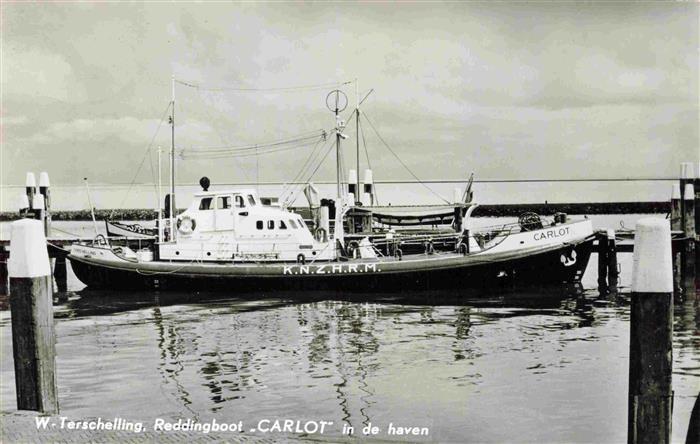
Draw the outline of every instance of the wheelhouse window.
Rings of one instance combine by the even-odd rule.
[[[297,226],[293,219],[290,219],[289,222],[290,226],[295,229],[297,228]]]
[[[245,207],[245,202],[243,196],[239,195],[234,196],[234,200],[236,208],[241,208]]]
[[[268,220],[267,223],[267,228],[270,229],[274,229],[275,224],[273,220]]]
[[[283,220],[280,220],[279,223],[279,229],[287,229],[287,226]]]
[[[213,198],[209,197],[205,198],[204,198],[200,201],[199,210],[209,210],[213,208],[212,201],[213,203]]]
[[[250,205],[253,206],[257,205],[256,204],[256,202],[253,196],[249,194],[247,197]]]
[[[227,209],[231,208],[231,196],[219,196],[217,199],[217,209]]]
[[[263,221],[259,220],[257,221],[256,222],[256,227],[258,230],[262,230],[263,228]]]

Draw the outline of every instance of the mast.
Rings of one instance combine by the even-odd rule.
[[[360,161],[359,126],[360,115],[359,100],[359,87],[357,79],[355,79],[356,99],[356,171],[357,171],[356,175],[355,202],[357,203],[361,202],[360,179]]]
[[[158,148],[158,181],[157,198],[158,236],[158,242],[161,243],[163,242],[163,222],[162,199],[161,193],[162,189],[162,165],[161,156],[162,148],[160,145]]]
[[[175,79],[173,74],[171,81],[172,88],[171,97],[171,148],[170,165],[171,169],[170,176],[170,185],[169,214],[171,235],[170,236],[170,240],[175,240],[175,224],[174,220],[175,194]]]
[[[336,89],[328,94],[326,98],[326,104],[329,110],[334,113],[336,121],[336,126],[335,130],[336,136],[336,155],[337,189],[337,196],[335,216],[334,237],[335,241],[343,244],[343,220],[342,218],[345,206],[342,189],[341,180],[341,163],[340,140],[348,137],[341,133],[346,124],[340,120],[339,115],[347,106],[348,102],[347,96],[341,91]]]
[[[335,109],[336,125],[336,159],[337,181],[337,199],[338,205],[341,201],[342,197],[341,172],[340,159],[340,143],[341,135],[340,122],[338,118],[338,110],[337,105]]]

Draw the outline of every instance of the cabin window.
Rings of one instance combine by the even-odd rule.
[[[263,221],[259,220],[256,223],[256,227],[258,230],[262,230],[263,228]]]
[[[231,208],[231,196],[219,196],[217,199],[218,204],[217,207],[219,209],[227,209]]]
[[[268,220],[267,223],[267,228],[270,229],[274,229],[274,225],[275,225],[273,220]]]
[[[200,202],[199,210],[208,210],[212,209],[212,204],[213,198],[209,197],[207,198],[203,198]]]
[[[279,228],[282,229],[287,229],[287,227],[284,221],[282,220],[280,220],[279,223]]]
[[[243,197],[239,195],[236,195],[235,198],[235,204],[236,208],[240,208],[245,207],[245,203]]]
[[[290,226],[295,229],[297,228],[296,224],[293,219],[290,219],[289,222]]]
[[[256,204],[255,200],[253,196],[249,194],[247,197],[248,197],[248,200],[251,206],[255,206]]]

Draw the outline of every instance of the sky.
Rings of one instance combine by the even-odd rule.
[[[203,147],[238,146],[292,138],[311,131],[332,130],[336,121],[325,105],[326,94],[341,82],[354,108],[357,88],[362,97],[372,88],[361,109],[385,142],[365,122],[362,129],[376,180],[410,180],[414,174],[422,179],[465,179],[472,171],[478,179],[677,177],[681,161],[700,161],[698,43],[699,4],[691,2],[630,2],[274,3],[155,2],[143,3],[17,3],[2,1],[2,168],[2,185],[23,185],[26,171],[49,171],[53,185],[79,184],[84,176],[97,184],[153,183],[156,179],[156,146],[170,146],[170,130],[163,118],[171,98],[171,77],[209,89],[176,85],[176,146],[186,153]],[[290,182],[313,151],[311,144],[296,149],[249,157],[177,160],[177,183],[195,183],[205,174],[215,183]],[[355,129],[350,124],[343,146],[344,164],[355,164]],[[329,155],[312,180],[334,180],[334,155]],[[304,85],[328,85],[314,89],[272,91]],[[362,170],[368,164],[362,147]],[[383,145],[386,141],[400,161]]]

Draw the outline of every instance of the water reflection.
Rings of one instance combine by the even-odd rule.
[[[69,394],[61,404],[66,414],[78,416],[114,413],[115,406],[143,417],[184,417],[199,420],[211,416],[253,420],[264,417],[327,418],[360,429],[369,423],[385,425],[398,419],[417,425],[429,420],[437,441],[458,441],[465,436],[506,442],[515,435],[499,435],[501,416],[510,418],[509,428],[536,439],[539,421],[566,423],[569,430],[580,429],[582,435],[547,435],[547,441],[575,441],[577,436],[594,441],[624,438],[626,378],[629,294],[599,296],[598,292],[574,286],[485,293],[433,292],[382,295],[380,303],[370,294],[341,298],[337,295],[285,293],[253,299],[218,293],[117,293],[84,291],[69,294],[68,300],[55,306],[59,338],[59,383]],[[680,413],[700,380],[700,317],[697,302],[686,302],[675,306],[674,383]],[[110,406],[95,405],[94,397],[83,395],[86,363],[92,370],[91,385],[107,392],[123,391],[122,400]],[[601,423],[599,436],[589,430],[591,422]],[[7,332],[8,317],[1,321]]]

